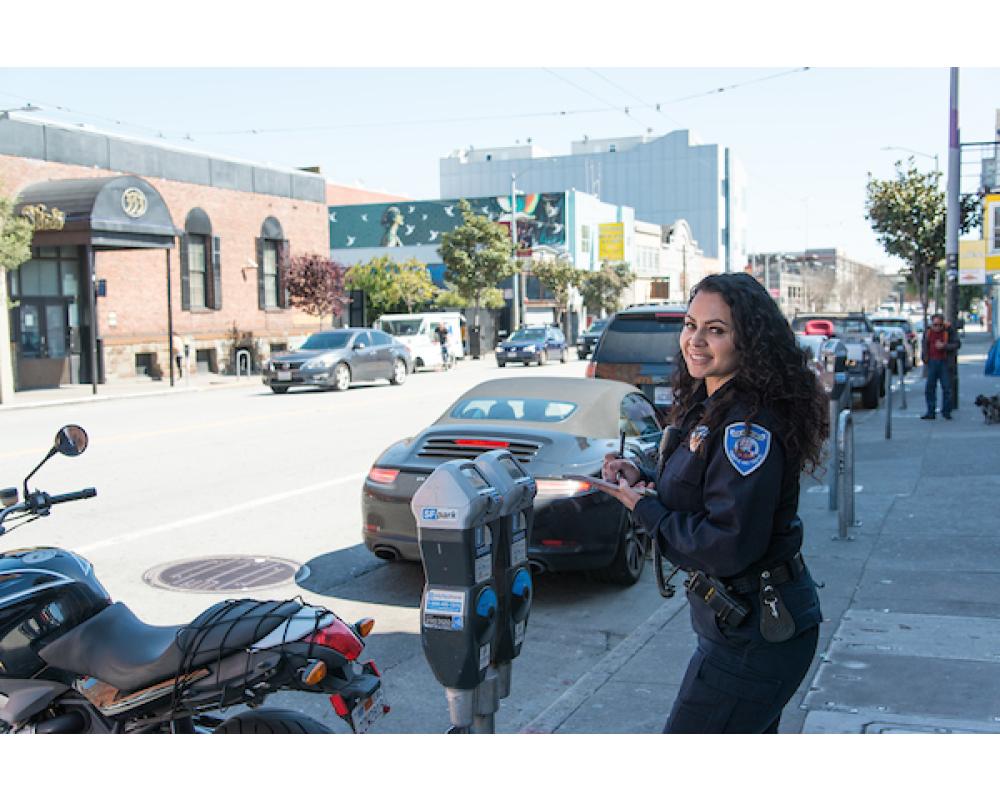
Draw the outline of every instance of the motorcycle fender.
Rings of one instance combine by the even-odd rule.
[[[59,697],[70,690],[69,686],[55,682],[42,680],[8,679],[0,679],[0,720],[12,726],[20,725],[45,709]]]

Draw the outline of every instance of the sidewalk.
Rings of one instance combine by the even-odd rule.
[[[92,384],[69,384],[50,389],[35,389],[16,391],[10,399],[0,403],[0,412],[58,405],[92,402],[210,390],[252,385],[261,386],[260,374],[240,377],[210,373],[198,373],[182,378],[176,377],[172,388],[168,377],[155,381],[147,377],[121,378],[110,378],[106,384],[97,384],[97,394],[93,393]]]
[[[1000,425],[987,426],[974,400],[978,394],[1000,394],[1000,378],[983,375],[985,356],[993,340],[985,333],[968,332],[960,352],[960,405],[952,421],[918,419],[924,411],[923,380],[916,370],[907,382],[908,410],[900,410],[898,393],[895,398],[891,439],[885,439],[885,409],[855,413],[855,498],[859,527],[849,529],[852,540],[837,540],[837,511],[829,511],[826,487],[804,480],[799,508],[806,530],[804,553],[820,589],[824,618],[818,652],[811,671],[782,716],[782,733],[1000,732],[1000,527],[997,523],[1000,491]],[[660,732],[695,644],[685,602],[674,598],[663,605],[523,730],[535,732]]]

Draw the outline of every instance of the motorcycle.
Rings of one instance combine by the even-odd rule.
[[[350,626],[330,610],[296,599],[284,601],[226,600],[211,607],[185,626],[152,626],[140,621],[124,603],[113,602],[86,558],[51,546],[0,552],[0,733],[329,733],[331,729],[304,714],[289,710],[260,708],[268,696],[283,690],[326,693],[337,715],[356,733],[365,732],[389,710],[376,664],[361,658],[374,621],[367,617]],[[23,499],[18,503],[18,488],[0,489],[0,535],[49,515],[57,504],[96,497],[94,487],[59,495],[28,489],[28,482],[53,455],[79,456],[89,444],[85,429],[71,424],[58,431],[52,449],[24,480]],[[227,716],[218,712],[241,706],[247,710]]]

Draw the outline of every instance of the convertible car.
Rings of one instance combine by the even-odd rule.
[[[588,570],[599,580],[624,585],[634,584],[642,573],[649,538],[633,524],[630,513],[617,501],[581,480],[566,479],[565,475],[599,476],[604,454],[618,450],[621,432],[625,433],[625,453],[635,455],[649,467],[655,464],[662,430],[652,403],[632,385],[610,380],[562,377],[487,380],[466,392],[428,428],[387,448],[376,460],[364,482],[362,501],[363,538],[372,553],[387,560],[420,560],[416,525],[409,504],[416,490],[438,465],[452,459],[473,458],[487,450],[507,448],[536,480],[538,490],[528,556],[534,571]]]

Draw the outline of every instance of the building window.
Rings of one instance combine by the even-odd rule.
[[[264,279],[264,302],[265,308],[278,308],[278,283],[277,266],[278,262],[277,253],[277,242],[270,240],[265,240],[263,244],[263,262],[262,267]]]
[[[190,235],[188,241],[189,303],[189,307],[197,309],[206,307],[208,271],[206,265],[206,252],[205,237],[200,235]]]
[[[591,227],[587,225],[583,225],[581,228],[581,250],[585,253],[591,253]]]
[[[669,299],[670,295],[670,290],[669,279],[651,281],[650,288],[650,299]]]
[[[613,153],[616,152],[616,144],[610,144],[609,148],[609,152]]]
[[[259,308],[271,310],[288,307],[284,271],[287,265],[289,246],[279,221],[273,217],[268,217],[262,226],[260,238],[256,240],[258,272],[258,296]]]

